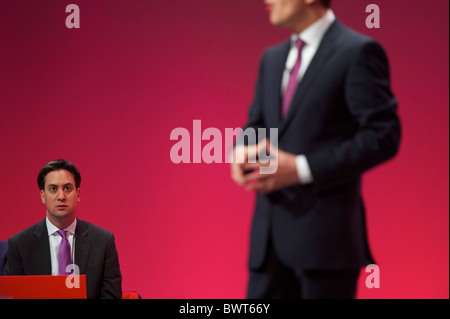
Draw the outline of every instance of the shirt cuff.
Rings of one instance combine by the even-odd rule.
[[[313,182],[313,177],[307,160],[305,155],[299,155],[297,156],[296,157],[296,164],[297,172],[300,182],[301,185],[309,184]]]

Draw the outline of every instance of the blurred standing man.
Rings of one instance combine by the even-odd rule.
[[[80,274],[86,274],[87,298],[122,298],[121,284],[122,280],[114,236],[112,233],[94,225],[76,218],[76,211],[80,197],[80,191],[81,175],[73,163],[63,160],[55,160],[45,165],[40,171],[37,179],[42,202],[46,207],[46,218],[40,222],[11,237],[8,242],[7,262],[4,275],[68,275],[67,266],[74,264],[79,268]]]
[[[235,149],[245,153],[247,161],[231,163],[231,174],[236,183],[257,193],[250,243],[248,298],[355,298],[357,282],[361,266],[373,263],[367,242],[363,202],[361,192],[361,179],[364,172],[396,155],[399,147],[401,132],[397,111],[397,102],[390,89],[390,77],[387,57],[382,47],[376,42],[341,25],[330,8],[330,0],[265,0],[272,25],[291,29],[293,34],[289,40],[267,49],[262,57],[254,100],[250,108],[247,128],[278,128],[278,170],[272,174],[260,174],[258,168],[264,164],[250,162],[250,158],[255,157],[255,147],[237,145]],[[258,136],[259,146],[268,143],[267,137]]]

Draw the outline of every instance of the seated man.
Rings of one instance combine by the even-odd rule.
[[[79,274],[86,274],[87,298],[121,298],[122,292],[121,284],[122,280],[114,236],[112,233],[94,225],[76,218],[76,210],[80,197],[80,190],[81,176],[74,164],[64,160],[55,160],[47,164],[40,170],[37,180],[42,201],[46,208],[46,218],[40,222],[16,234],[9,239],[8,244],[7,262],[5,268],[5,275],[63,275],[70,274],[72,268],[79,270]]]

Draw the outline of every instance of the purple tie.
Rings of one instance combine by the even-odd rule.
[[[301,52],[304,45],[304,41],[299,38],[296,42],[296,46],[298,49],[298,56],[295,64],[289,75],[289,80],[286,88],[284,93],[282,109],[282,116],[285,117],[288,112],[291,103],[295,93],[297,87],[298,81],[298,73],[300,68],[301,62]]]
[[[57,232],[59,233],[62,238],[59,248],[58,255],[58,274],[61,275],[67,275],[71,273],[69,272],[66,273],[66,267],[71,264],[72,264],[71,255],[70,245],[66,237],[66,231],[64,230],[58,230]]]

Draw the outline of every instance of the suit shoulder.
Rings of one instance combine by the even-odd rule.
[[[333,37],[334,37],[338,45],[338,47],[350,49],[359,49],[364,47],[373,45],[376,46],[381,47],[381,44],[376,40],[369,36],[356,31],[350,28],[339,23],[335,25],[336,31]]]
[[[79,228],[81,233],[82,232],[90,232],[99,236],[106,237],[114,236],[113,235],[113,233],[107,230],[89,222],[81,220],[77,220],[77,228]]]
[[[263,60],[267,57],[271,57],[269,58],[271,59],[278,56],[287,54],[289,50],[290,46],[290,40],[286,40],[284,41],[279,43],[268,47],[264,50],[262,55],[261,60]]]
[[[285,50],[290,47],[290,40],[288,39],[286,40],[285,40],[276,44],[270,46],[266,48],[265,52],[280,52]]]
[[[35,224],[15,234],[9,238],[10,243],[11,242],[22,242],[28,240],[33,239],[33,234],[37,233],[39,231],[43,231],[42,226],[43,221],[40,222]]]
[[[328,36],[329,40],[334,42],[334,53],[343,61],[354,61],[363,60],[372,56],[376,56],[383,57],[383,59],[387,59],[386,52],[380,43],[374,39],[368,36],[358,32],[337,22],[332,27]]]

